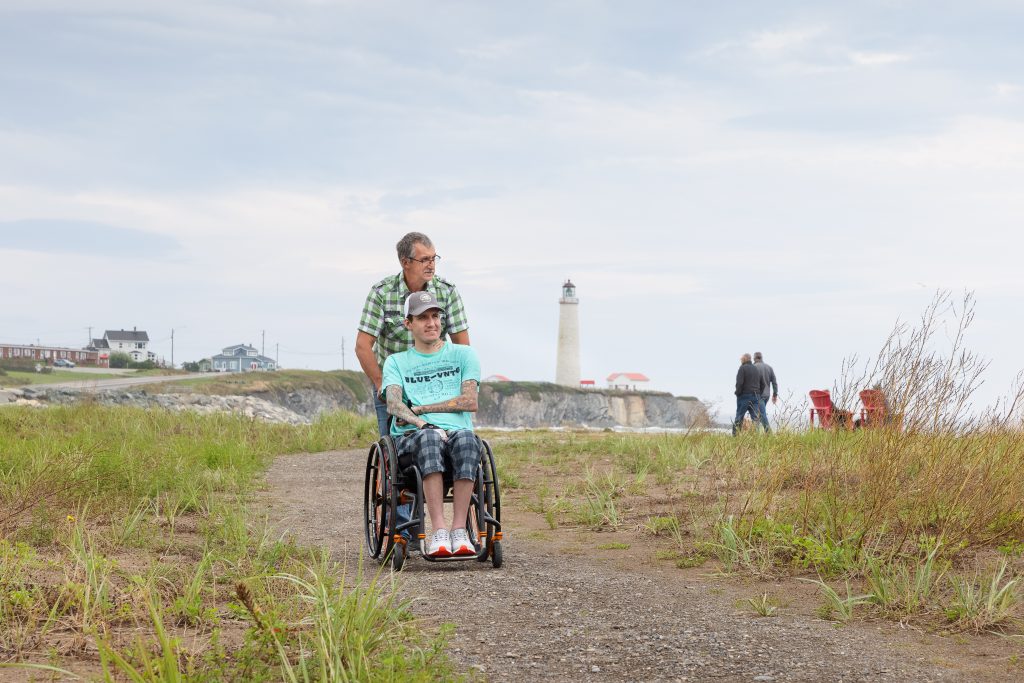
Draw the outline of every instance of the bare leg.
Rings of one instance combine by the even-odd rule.
[[[465,525],[468,513],[471,497],[475,487],[476,479],[459,479],[454,482],[453,491],[453,528],[461,528]]]
[[[434,531],[448,528],[444,516],[444,508],[443,475],[439,472],[435,472],[423,478],[423,490],[428,514],[432,529]]]

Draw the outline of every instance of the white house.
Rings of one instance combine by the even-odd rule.
[[[134,329],[132,331],[120,330],[107,330],[101,339],[93,339],[91,347],[101,352],[117,352],[126,353],[132,361],[139,362],[149,360],[155,362],[157,358],[155,352],[148,350],[149,338],[147,332]]]
[[[237,372],[277,370],[276,360],[259,354],[257,348],[244,344],[238,344],[223,348],[222,353],[215,355],[211,358],[213,372]]]

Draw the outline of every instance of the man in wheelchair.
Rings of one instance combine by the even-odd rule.
[[[399,453],[414,453],[423,479],[423,495],[431,528],[427,554],[436,557],[477,554],[465,527],[481,455],[481,443],[472,430],[472,413],[476,411],[480,368],[479,361],[473,347],[443,341],[441,337],[441,306],[430,291],[413,292],[405,302],[405,325],[413,336],[414,346],[403,352],[390,355],[384,363],[382,389],[389,414],[393,416],[391,431]],[[453,522],[450,527],[444,516],[444,471],[450,472],[453,483]]]

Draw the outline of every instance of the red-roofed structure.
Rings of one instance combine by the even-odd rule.
[[[611,373],[607,378],[608,388],[619,389],[629,389],[636,390],[638,384],[643,384],[650,381],[648,377],[641,373],[627,372]]]

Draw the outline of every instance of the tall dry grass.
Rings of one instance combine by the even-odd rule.
[[[771,435],[744,433],[736,437],[697,432],[684,435],[522,435],[499,447],[505,469],[516,472],[541,468],[552,474],[579,478],[597,463],[660,485],[675,506],[662,512],[687,521],[697,541],[718,556],[724,566],[757,574],[815,572],[829,581],[832,577],[875,585],[879,594],[869,599],[895,615],[945,605],[956,623],[989,626],[1005,623],[1019,608],[1024,559],[1024,432],[1021,422],[1024,388],[1017,376],[1008,395],[991,406],[978,406],[976,398],[989,363],[966,347],[975,314],[973,294],[957,298],[940,291],[915,323],[898,323],[875,355],[867,359],[847,358],[832,393],[835,404],[851,410],[861,390],[878,387],[886,394],[890,418],[859,430],[807,429],[806,406],[783,416],[781,429]],[[617,478],[602,473],[581,496],[579,486],[565,486],[560,503],[584,504],[601,496],[592,487]],[[616,492],[608,485],[603,492],[611,500]],[[616,523],[644,522],[617,516]],[[576,521],[555,518],[551,525]],[[1003,555],[1006,565],[992,564]]]
[[[813,449],[798,448],[799,459],[784,456],[762,474],[760,497],[771,500],[780,498],[785,485],[797,484],[803,490],[797,498],[803,524],[820,524],[827,519],[844,538],[854,538],[858,544],[879,545],[894,553],[902,552],[915,535],[926,534],[940,539],[949,548],[977,547],[1024,535],[1022,509],[1024,486],[1024,436],[1019,419],[1024,390],[1018,374],[1008,395],[991,406],[976,406],[975,397],[990,363],[967,347],[966,340],[975,316],[975,298],[970,292],[957,299],[945,290],[937,293],[915,324],[898,322],[875,356],[860,361],[855,355],[844,360],[841,373],[832,390],[834,404],[843,407],[854,407],[861,389],[877,388],[884,392],[889,409],[886,422],[852,434],[824,432],[815,435]],[[796,426],[791,414],[788,427]]]

